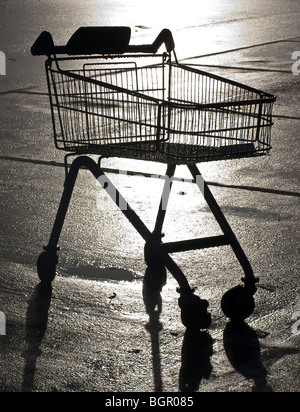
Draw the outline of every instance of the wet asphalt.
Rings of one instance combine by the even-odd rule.
[[[276,95],[271,155],[262,158],[204,163],[199,167],[242,246],[260,280],[255,298],[256,310],[246,323],[238,327],[228,321],[220,308],[221,295],[241,281],[241,268],[229,247],[173,254],[174,258],[200,297],[209,301],[213,324],[206,330],[188,332],[181,323],[176,282],[170,273],[160,295],[147,290],[145,279],[144,241],[87,171],[82,170],[78,178],[61,236],[57,275],[50,289],[41,287],[36,271],[36,259],[49,238],[64,184],[63,153],[54,148],[51,120],[42,58],[32,58],[29,47],[43,28],[43,22],[26,12],[32,25],[19,24],[21,17],[5,2],[2,16],[12,16],[13,22],[1,29],[7,61],[7,74],[0,77],[1,163],[0,311],[5,315],[5,335],[0,336],[0,391],[119,392],[299,392],[300,301],[299,278],[299,85],[300,76],[293,74],[293,53],[300,48],[297,3],[287,2],[281,21],[290,20],[290,26],[278,23],[278,30],[264,36],[255,31],[250,41],[249,30],[254,30],[256,20],[240,23],[249,37],[234,37],[235,21],[226,25],[226,33],[231,33],[230,41],[221,40],[216,26],[216,39],[212,38],[212,53],[201,47],[192,53],[182,46],[188,36],[193,40],[202,27],[177,32],[180,55],[202,68],[267,91]],[[110,159],[102,162],[109,176],[149,228],[153,230],[163,179],[142,177],[142,173],[163,174],[166,166],[146,162]],[[219,228],[195,185],[190,182],[175,182],[164,227],[164,242],[218,234]],[[46,10],[50,17],[48,24],[61,40],[65,35],[53,15],[53,10]],[[74,8],[73,25],[80,25],[81,5]],[[135,37],[144,39],[147,28],[136,28]],[[177,177],[191,178],[185,167],[180,167]],[[276,14],[265,17],[266,27],[271,27]],[[112,169],[133,172],[126,174],[112,173]],[[10,35],[13,26],[16,42]]]

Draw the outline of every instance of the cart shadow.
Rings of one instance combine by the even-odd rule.
[[[210,359],[213,354],[213,339],[207,331],[192,331],[186,330],[183,342],[182,349],[181,367],[179,375],[179,390],[182,392],[197,392],[200,386],[202,379],[209,379],[212,371],[212,366],[210,362]]]
[[[183,392],[196,392],[199,388],[202,378],[209,379],[212,369],[210,358],[213,354],[213,340],[207,331],[187,331],[184,336],[181,354],[181,366],[179,376],[179,390]],[[165,274],[163,270],[160,274],[157,268],[154,272],[147,268],[143,282],[143,297],[146,311],[149,316],[149,321],[146,326],[146,330],[150,333],[151,339],[152,363],[155,392],[163,392],[162,370],[160,348],[160,342],[159,335],[163,327],[159,319],[162,309],[162,305],[161,290],[165,283]]]
[[[162,325],[159,320],[162,309],[162,305],[161,290],[165,283],[164,272],[159,281],[159,273],[156,269],[154,273],[151,269],[147,268],[143,281],[143,298],[146,311],[149,316],[149,321],[144,328],[149,332],[151,339],[152,360],[154,383],[154,388],[155,392],[163,392],[163,386],[161,368],[161,360],[159,338],[159,334],[162,329]],[[157,281],[153,283],[153,278],[152,274],[154,274]]]
[[[273,392],[272,388],[267,381],[268,373],[261,360],[261,349],[257,332],[245,323],[236,324],[232,322],[228,322],[224,330],[223,337],[223,343],[226,355],[233,368],[247,379],[253,381],[254,383],[252,390],[254,392]]]
[[[26,349],[23,354],[25,361],[25,365],[23,375],[22,392],[31,392],[34,388],[34,380],[37,360],[42,353],[40,347],[47,329],[48,317],[48,313],[51,301],[52,293],[51,285],[45,286],[40,283],[35,288],[29,303],[26,315],[26,336],[25,340],[26,344]]]

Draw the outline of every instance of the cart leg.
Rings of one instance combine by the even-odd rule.
[[[183,288],[179,288],[180,297],[178,303],[181,310],[181,318],[182,322],[187,329],[192,330],[207,329],[211,323],[211,315],[207,312],[209,304],[207,300],[203,300],[192,292]],[[148,287],[154,293],[160,293],[162,288],[166,282],[166,270],[164,264],[146,241],[145,248],[145,260],[148,266],[145,280]],[[168,164],[164,186],[154,229],[153,235],[157,242],[161,243],[161,240],[163,236],[162,229],[167,210],[167,206],[173,183],[173,177],[175,174],[176,164]]]
[[[169,164],[167,168],[166,175],[162,195],[154,228],[153,235],[159,243],[163,237],[162,229],[164,221],[166,214],[167,206],[173,182],[173,177],[175,173],[176,165],[174,164]],[[162,276],[166,279],[166,273],[165,268],[161,261],[159,260],[157,255],[153,251],[150,247],[148,243],[146,243],[144,253],[146,263],[149,269],[154,269],[156,273],[160,271]]]
[[[177,281],[180,287],[187,293],[192,291],[188,283],[186,278],[179,267],[177,265],[164,249],[160,242],[153,233],[151,233],[145,225],[123,197],[104,173],[93,161],[93,160],[87,157],[86,160],[89,163],[85,165],[94,175],[98,181],[110,196],[115,203],[145,241],[151,251],[156,255],[158,260],[163,263],[172,274]]]
[[[187,328],[205,328],[209,327],[211,319],[207,312],[208,302],[202,300],[198,297],[194,295],[194,290],[190,287],[186,278],[179,267],[164,249],[160,242],[156,238],[149,230],[110,181],[98,165],[90,158],[86,156],[80,156],[73,161],[66,179],[63,193],[52,231],[48,245],[44,249],[46,250],[39,256],[37,264],[39,277],[43,283],[51,283],[55,276],[55,270],[58,259],[57,254],[58,249],[57,245],[69,204],[78,172],[81,166],[87,168],[94,176],[110,196],[115,203],[145,241],[161,263],[170,271],[178,283],[180,296],[179,302],[181,309],[182,321]]]
[[[162,234],[162,229],[166,213],[167,207],[168,202],[171,191],[176,168],[176,164],[169,164],[167,168],[166,174],[166,178],[161,199],[157,216],[154,231],[154,235],[156,235],[160,237]]]
[[[180,293],[179,304],[181,311],[181,318],[184,325],[189,329],[205,329],[209,327],[211,322],[211,315],[207,313],[208,303],[206,300],[201,300],[198,296],[194,295],[194,290],[190,287],[188,282],[181,270],[164,248],[161,243],[161,239],[157,239],[155,235],[151,233],[135,212],[131,208],[119,192],[108,179],[103,172],[90,158],[86,158],[86,165],[113,200],[119,207],[123,213],[143,238],[151,251],[157,258],[160,263],[161,268],[163,264],[169,270],[179,285],[178,292]],[[160,207],[156,226],[156,230],[161,233],[162,224],[165,211]],[[168,174],[172,176],[175,170],[174,166],[168,166]],[[171,182],[166,182],[164,186],[164,191],[171,190],[166,186]]]
[[[254,275],[251,265],[231,228],[216,201],[207,184],[202,177],[200,172],[195,164],[190,164],[188,166],[206,201],[223,232],[227,239],[244,271],[245,276],[242,280],[244,285],[240,285],[230,290],[223,296],[221,304],[223,311],[227,317],[233,320],[243,320],[250,316],[253,312],[255,307],[253,295],[256,293],[256,284],[259,280]]]
[[[61,232],[72,194],[73,190],[80,166],[74,159],[69,171],[66,175],[63,192],[49,241],[47,246],[44,246],[44,251],[40,255],[37,262],[37,269],[38,275],[42,283],[50,283],[54,280],[56,273],[56,267],[58,260],[57,251],[59,250],[58,243]]]

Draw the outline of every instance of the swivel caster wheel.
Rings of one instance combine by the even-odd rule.
[[[184,326],[190,331],[198,331],[202,329],[207,329],[211,324],[211,314],[207,312],[209,304],[207,300],[202,300],[191,291],[191,293],[182,293],[178,301],[179,306],[181,309],[181,319]]]
[[[225,316],[234,322],[242,322],[251,315],[254,311],[255,307],[255,303],[253,295],[255,292],[251,291],[246,286],[238,285],[225,293],[222,298],[221,303],[221,307]]]
[[[58,262],[58,257],[56,252],[48,251],[46,250],[40,254],[37,261],[37,271],[40,281],[41,279],[42,284],[51,284],[51,283],[54,279],[56,275],[56,266]]]

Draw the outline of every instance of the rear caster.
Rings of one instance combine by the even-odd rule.
[[[255,306],[255,302],[253,296],[256,290],[255,288],[253,289],[249,288],[246,286],[238,285],[225,293],[222,298],[221,303],[221,307],[225,316],[230,319],[234,322],[242,322],[247,318],[254,312]]]
[[[190,293],[182,293],[178,301],[179,306],[181,310],[181,319],[184,326],[190,331],[198,331],[202,329],[207,329],[211,324],[211,314],[207,312],[209,304],[207,300],[203,300],[194,294],[192,289]]]
[[[56,275],[56,266],[58,262],[58,257],[56,252],[46,250],[40,254],[37,261],[37,271],[40,281],[41,279],[42,284],[51,284],[51,283],[54,279]]]

